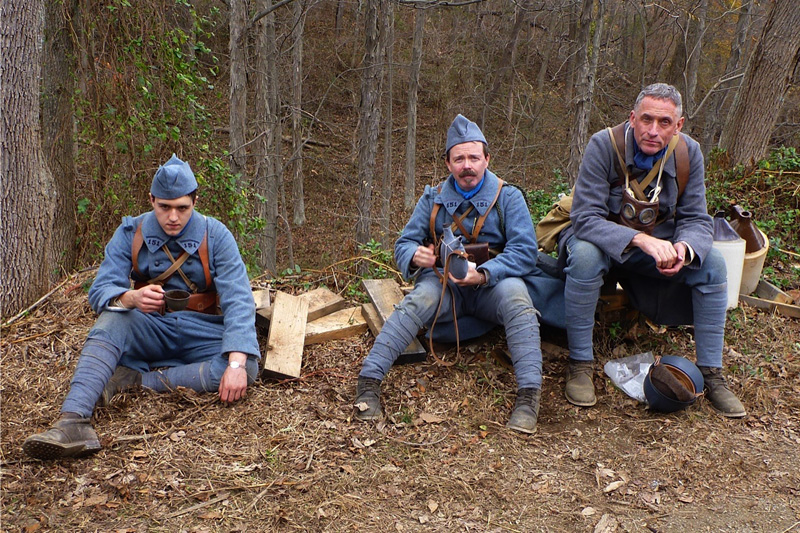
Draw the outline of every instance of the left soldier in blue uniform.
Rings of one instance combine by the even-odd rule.
[[[260,354],[255,327],[255,306],[246,269],[233,236],[220,221],[196,212],[197,182],[189,165],[174,155],[155,174],[150,191],[150,201],[154,209],[137,217],[125,217],[105,249],[105,256],[89,294],[89,303],[99,316],[85,343],[58,420],[50,430],[28,437],[23,444],[24,453],[34,458],[51,459],[85,456],[98,451],[101,446],[90,421],[95,405],[107,405],[118,391],[137,385],[157,391],[165,391],[181,386],[198,391],[217,392],[222,402],[233,402],[242,399],[257,376]],[[165,312],[164,293],[176,289],[191,292],[186,311]]]

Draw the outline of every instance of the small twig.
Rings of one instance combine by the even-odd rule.
[[[10,325],[21,317],[27,314],[49,298],[53,294],[59,289],[68,283],[72,278],[72,277],[66,279],[61,283],[47,293],[38,300],[31,305],[25,309],[21,311],[16,315],[3,324],[2,326],[5,327]]]
[[[225,493],[216,498],[197,504],[183,510],[177,511],[169,514],[165,516],[165,519],[169,519],[177,517],[214,504],[224,500],[229,497],[229,493]]]
[[[800,521],[798,521],[786,529],[781,532],[782,533],[787,533],[799,525],[800,525]]]
[[[783,249],[779,247],[776,247],[777,250],[783,253],[790,255],[794,257],[800,258],[800,254],[790,251]]]
[[[59,328],[33,335],[23,338],[14,340],[9,343],[11,344],[17,344],[31,340],[40,337],[49,335],[61,330]]]

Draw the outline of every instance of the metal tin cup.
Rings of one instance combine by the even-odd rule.
[[[181,311],[185,309],[189,301],[190,293],[184,290],[171,290],[166,292],[164,297],[167,309],[170,311]]]

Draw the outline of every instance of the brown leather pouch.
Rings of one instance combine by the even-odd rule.
[[[468,256],[468,260],[474,263],[477,267],[490,259],[489,248],[489,244],[485,242],[481,243],[464,244],[464,248]]]

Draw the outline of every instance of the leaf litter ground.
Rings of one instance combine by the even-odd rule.
[[[370,334],[306,348],[302,378],[290,381],[259,381],[238,406],[223,406],[213,395],[181,390],[163,395],[136,389],[118,396],[109,407],[96,410],[94,421],[104,449],[89,459],[45,463],[27,459],[19,447],[26,436],[46,428],[56,418],[84,339],[94,319],[81,287],[91,276],[82,273],[29,315],[2,331],[2,526],[5,531],[500,531],[726,531],[795,532],[800,530],[800,329],[798,321],[743,308],[729,312],[725,358],[733,388],[748,408],[748,417],[737,421],[721,418],[702,399],[686,411],[668,415],[653,413],[619,391],[598,371],[595,382],[600,400],[594,409],[573,408],[563,397],[566,344],[562,331],[544,329],[544,386],[537,434],[527,437],[504,428],[514,399],[515,383],[503,357],[504,337],[497,331],[463,348],[459,358],[449,346],[440,353],[457,363],[449,368],[427,363],[394,368],[383,383],[383,396],[389,418],[378,425],[353,420],[351,404],[358,370],[373,341]],[[624,332],[598,333],[598,370],[607,359],[641,352],[693,354],[690,329],[659,330],[635,323]]]

